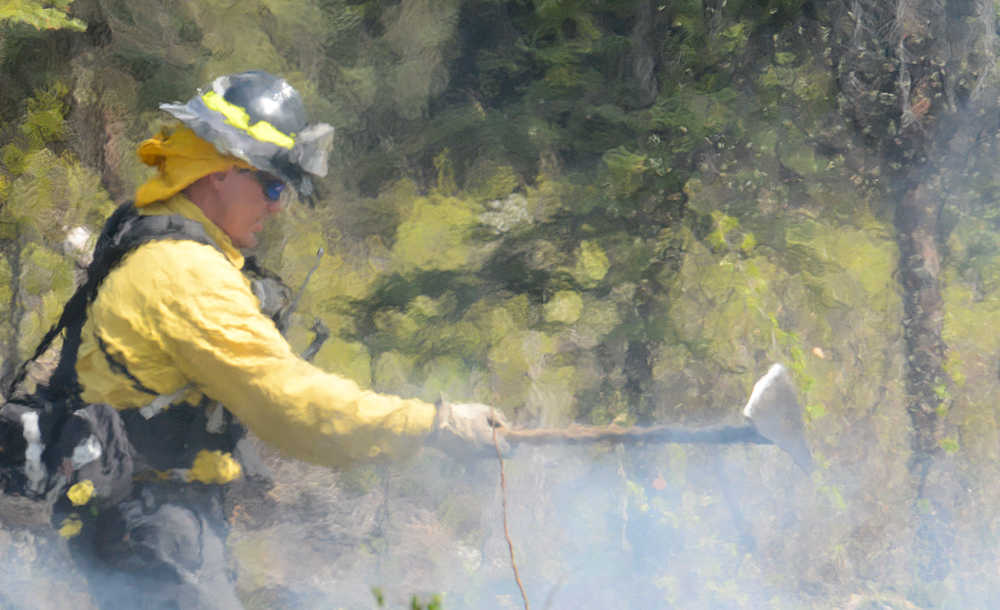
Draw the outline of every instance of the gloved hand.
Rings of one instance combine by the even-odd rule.
[[[437,413],[435,417],[433,430],[428,439],[429,443],[456,457],[477,454],[487,455],[495,451],[493,439],[493,428],[508,428],[508,423],[501,413],[487,405],[476,403],[463,403],[457,404],[441,401],[437,406]],[[502,451],[506,451],[509,447],[498,429],[497,442]]]

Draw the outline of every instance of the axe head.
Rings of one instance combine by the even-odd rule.
[[[759,433],[790,455],[793,459],[807,474],[813,470],[813,460],[806,441],[801,409],[794,384],[787,369],[782,364],[774,364],[765,375],[756,382],[743,412],[744,416]]]

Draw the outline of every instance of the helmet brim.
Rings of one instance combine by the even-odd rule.
[[[184,104],[161,104],[160,109],[166,111],[189,127],[201,138],[213,144],[220,153],[234,156],[261,170],[271,173],[293,187],[301,199],[310,200],[316,192],[311,176],[322,177],[326,175],[328,159],[334,136],[334,127],[324,123],[310,125],[294,136],[294,144],[289,148],[271,142],[259,140],[246,131],[231,124],[223,114],[208,107],[199,94]]]

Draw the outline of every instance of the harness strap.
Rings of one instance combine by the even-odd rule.
[[[35,497],[47,490],[58,495],[72,478],[91,468],[86,478],[103,481],[102,497],[113,497],[114,485],[131,485],[132,473],[137,466],[155,470],[167,470],[194,463],[201,451],[232,453],[242,466],[245,477],[268,484],[268,473],[242,440],[246,430],[225,409],[204,399],[198,405],[174,404],[194,387],[189,384],[171,394],[161,395],[141,382],[119,357],[115,357],[99,333],[94,337],[111,371],[128,379],[135,389],[151,397],[151,402],[143,408],[119,412],[106,405],[84,405],[80,396],[82,390],[76,374],[76,363],[88,310],[105,278],[135,249],[151,241],[167,239],[193,241],[222,251],[199,222],[177,215],[144,216],[129,202],[116,209],[103,227],[84,280],[65,305],[56,323],[48,330],[30,358],[19,365],[7,386],[7,398],[14,396],[25,379],[29,365],[48,351],[58,336],[64,335],[57,366],[49,380],[28,397],[23,410],[14,401],[2,405],[0,424],[9,421],[11,426],[0,426],[0,434],[17,431],[12,443],[24,453],[24,459],[10,462],[18,469],[14,475],[0,467],[0,491],[20,489]],[[75,430],[78,416],[102,409],[111,415],[85,429]],[[170,405],[170,417],[153,417]],[[102,444],[112,443],[104,448],[105,458],[101,458]],[[110,445],[116,449],[113,457],[108,453]],[[104,472],[109,464],[118,470]]]
[[[112,371],[120,374],[126,377],[131,381],[134,388],[139,391],[157,397],[159,393],[147,387],[129,371],[126,365],[115,359],[109,351],[106,343],[99,335],[95,333],[95,337],[99,348],[103,354],[109,367]]]
[[[45,353],[62,330],[66,331],[58,364],[48,384],[47,391],[52,395],[67,397],[78,396],[80,392],[75,366],[88,306],[92,303],[103,280],[131,251],[148,242],[164,239],[189,240],[208,245],[222,252],[221,248],[210,238],[200,222],[178,215],[141,215],[132,203],[128,202],[118,207],[106,222],[98,239],[92,262],[87,270],[87,278],[77,289],[64,307],[59,319],[44,336],[32,356],[18,367],[6,389],[7,398],[12,396],[24,379],[29,365]],[[134,383],[139,381],[125,371]]]

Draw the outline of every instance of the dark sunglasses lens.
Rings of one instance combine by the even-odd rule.
[[[241,169],[240,171],[244,173],[251,173],[254,178],[260,185],[265,196],[271,201],[275,202],[279,201],[286,185],[281,180],[262,172],[253,172]]]
[[[267,198],[272,201],[278,201],[286,185],[282,182],[277,180],[268,180],[263,182],[262,183],[264,193]]]

